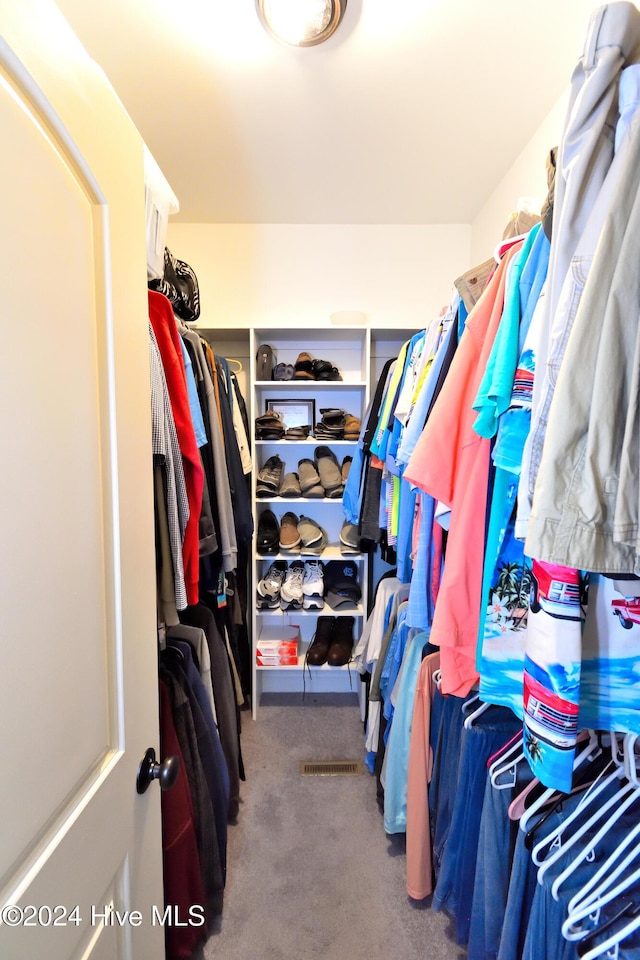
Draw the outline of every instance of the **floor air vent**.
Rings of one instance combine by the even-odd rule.
[[[362,775],[365,770],[361,761],[302,761],[300,764],[300,774],[310,776],[353,776]]]

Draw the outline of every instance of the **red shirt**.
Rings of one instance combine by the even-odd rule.
[[[165,296],[154,291],[148,291],[150,320],[155,334],[162,361],[183,462],[185,481],[190,514],[185,531],[183,545],[183,561],[187,598],[190,605],[197,604],[199,600],[198,582],[199,578],[199,523],[202,501],[204,474],[190,411],[184,364],[178,331],[171,304]]]

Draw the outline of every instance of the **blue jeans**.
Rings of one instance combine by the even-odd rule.
[[[508,708],[492,706],[469,727],[462,730],[459,770],[450,827],[433,898],[433,908],[438,911],[444,909],[455,916],[456,941],[460,944],[468,943],[480,824],[488,774],[487,760],[520,729],[521,723]]]

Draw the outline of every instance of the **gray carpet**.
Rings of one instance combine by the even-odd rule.
[[[390,960],[457,960],[465,954],[448,936],[449,920],[442,914],[435,914],[426,903],[417,904],[406,897],[404,839],[387,837],[376,798],[375,780],[367,771],[363,776],[331,777],[300,776],[300,760],[363,759],[363,732],[355,696],[324,695],[308,696],[303,706],[300,697],[265,696],[255,723],[244,713],[242,743],[248,782],[242,785],[239,823],[229,828],[228,875],[222,924],[203,949],[206,960]]]

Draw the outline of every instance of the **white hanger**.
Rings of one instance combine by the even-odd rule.
[[[627,793],[626,797],[613,814],[580,851],[579,855],[571,861],[565,869],[554,881],[552,885],[552,894],[555,900],[559,900],[559,892],[562,884],[577,868],[595,848],[601,840],[611,829],[629,807],[640,799],[640,789],[632,786],[623,789],[618,796],[613,796],[611,806],[619,802],[619,797]],[[563,851],[572,845],[578,834],[582,836],[587,828],[585,824],[585,830],[580,830],[563,846]],[[589,823],[597,822],[598,817],[594,817]],[[606,803],[603,811],[607,807]]]
[[[520,819],[519,826],[521,830],[526,832],[532,817],[558,792],[553,788],[548,788],[535,802],[526,810]],[[599,746],[598,739],[593,731],[590,731],[588,742],[584,749],[577,754],[574,760],[573,768],[574,772],[583,762],[591,757],[595,748]]]
[[[523,748],[523,736],[521,734],[516,742],[511,745],[507,750],[492,763],[489,770],[489,774],[492,784],[495,789],[506,789],[515,786],[517,776],[516,769],[519,763],[526,758]],[[512,780],[504,782],[498,782],[500,778],[511,771],[512,773]]]
[[[546,861],[550,848],[556,848],[561,841],[562,834],[566,831],[577,818],[583,814],[586,806],[593,802],[606,788],[610,784],[623,777],[624,773],[622,766],[616,766],[612,758],[610,767],[604,768],[612,770],[604,779],[600,779],[606,771],[603,771],[587,791],[574,810],[550,833],[536,843],[531,852],[532,860],[536,865],[540,866]],[[599,808],[600,813],[605,812],[607,808]]]
[[[479,707],[466,717],[464,721],[464,728],[469,730],[472,726],[474,721],[487,711],[491,705],[491,703],[481,702]]]
[[[625,939],[633,932],[640,927],[640,917],[636,917],[605,941],[583,955],[581,960],[591,960],[602,955]],[[637,870],[616,887],[590,907],[585,907],[583,916],[587,916],[592,913],[598,914],[602,907],[618,897],[640,880],[640,870]]]
[[[613,824],[637,798],[637,793],[634,787],[627,785],[623,786],[620,792],[612,797],[596,810],[594,814],[569,837],[563,842],[560,835],[557,835],[553,843],[554,849],[545,859],[540,866],[538,872],[538,883],[542,884],[545,875],[552,865],[558,861],[566,851],[570,849],[613,807],[617,807],[616,813],[607,823],[607,827]],[[586,855],[587,851],[593,848],[590,841],[587,847],[581,849],[579,859]],[[558,899],[557,891],[554,891],[554,899]],[[619,802],[624,798],[623,803]]]
[[[572,941],[583,939],[588,932],[578,925],[580,921],[594,914],[599,915],[600,907],[595,908],[594,904],[604,902],[604,895],[614,882],[640,854],[640,844],[635,846],[620,862],[614,870],[609,871],[610,867],[620,855],[623,850],[630,844],[640,831],[640,823],[638,823],[623,840],[619,848],[611,854],[599,869],[570,901],[567,908],[568,914],[562,926],[562,932],[565,939]],[[597,882],[604,876],[602,883]]]

